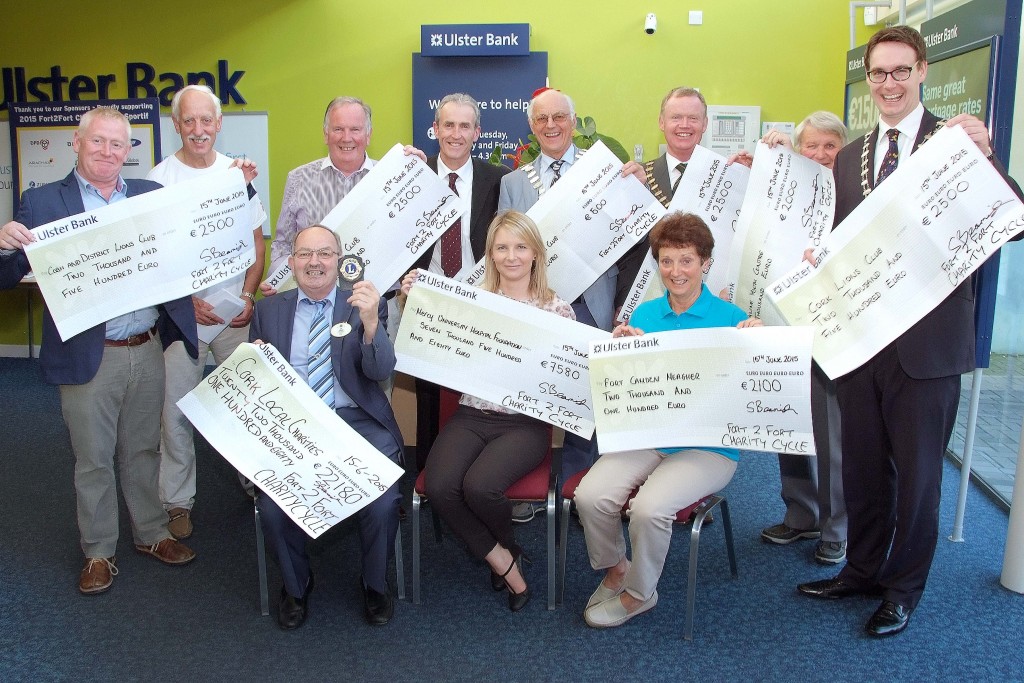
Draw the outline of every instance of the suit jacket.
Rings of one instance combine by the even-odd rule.
[[[666,209],[673,196],[672,187],[668,166],[666,153],[653,160],[645,164],[645,170],[650,165],[650,173],[657,187],[651,187],[652,193],[659,189],[665,198],[659,197]]]
[[[525,213],[539,200],[539,192],[527,177],[526,168],[534,166],[539,158],[521,166],[501,179],[501,189],[498,205],[498,212],[513,209]],[[599,327],[609,332],[612,328],[618,267],[614,265],[592,284],[583,294],[583,298]],[[579,158],[580,151],[576,149],[576,158]]]
[[[85,384],[94,377],[99,367],[103,354],[105,336],[105,323],[99,324],[72,337],[63,342],[47,307],[44,314],[40,361],[45,380],[52,384]],[[85,211],[77,180],[73,172],[62,180],[26,190],[22,196],[16,220],[31,229]],[[182,297],[159,305],[158,327],[164,348],[178,340],[183,341],[189,354],[196,359],[198,342],[196,322],[191,297]],[[19,249],[15,254],[0,258],[0,289],[12,288],[30,271],[30,265],[24,251]],[[139,179],[126,180],[126,192],[129,197],[162,188],[158,183]]]
[[[975,369],[974,278],[963,281],[941,304],[894,341],[901,366],[908,375],[916,379],[929,379],[961,374]],[[864,199],[861,182],[861,157],[865,135],[844,147],[837,156],[834,168],[837,195],[834,226],[838,226]],[[912,149],[913,154],[942,120],[926,109]],[[874,154],[878,133],[878,125],[867,135],[869,151],[867,164],[869,187],[874,188]],[[1010,183],[1019,197],[1020,190],[999,163],[995,161],[996,168]]]
[[[488,229],[497,210],[501,178],[511,171],[506,166],[497,166],[473,157],[473,181],[471,191],[471,211],[470,244],[474,258],[478,261],[484,256]],[[418,258],[413,267],[419,269],[428,269],[434,247],[430,247]],[[437,155],[428,158],[427,165],[436,173],[438,169]]]
[[[380,323],[371,344],[362,344],[363,327],[358,310],[346,302],[348,295],[339,289],[336,294],[332,324],[348,322],[352,328],[348,335],[331,338],[332,368],[342,388],[355,403],[389,432],[394,440],[394,448],[401,455],[404,441],[389,401],[378,383],[389,378],[396,365],[394,347],[386,332],[387,302],[381,297],[378,313]],[[250,341],[259,339],[276,347],[287,359],[290,355],[293,341],[292,335],[296,304],[301,290],[294,289],[263,299],[256,303],[250,325]],[[304,344],[308,341],[303,339],[298,342]]]

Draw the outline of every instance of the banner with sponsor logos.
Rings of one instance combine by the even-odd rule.
[[[144,178],[160,158],[159,105],[157,98],[131,100],[102,100],[83,102],[53,102],[9,103],[10,117],[10,134],[13,163],[13,214],[17,212],[22,190],[63,179],[77,164],[77,156],[72,147],[73,136],[84,113],[100,105],[111,106],[124,113],[132,125],[131,148],[122,170],[122,176],[126,178]]]

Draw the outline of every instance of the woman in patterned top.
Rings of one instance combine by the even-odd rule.
[[[544,458],[549,446],[550,430],[545,423],[467,394],[462,394],[456,414],[442,428],[430,451],[425,470],[426,492],[435,510],[466,544],[473,555],[487,562],[491,570],[491,584],[495,591],[507,590],[510,611],[519,611],[529,601],[530,593],[518,563],[522,551],[515,540],[512,523],[512,504],[504,495],[505,490],[536,467]],[[545,247],[535,224],[525,214],[515,211],[498,213],[489,227],[486,245],[486,267],[483,289],[573,320],[572,307],[547,286]],[[402,291],[408,293],[418,273],[412,270],[403,281]]]

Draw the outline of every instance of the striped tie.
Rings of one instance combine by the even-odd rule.
[[[550,185],[552,186],[562,177],[560,172],[561,168],[565,162],[564,160],[556,160],[551,163],[549,167],[554,174],[553,178]]]
[[[688,162],[682,162],[677,164],[675,168],[679,171],[680,175],[672,185],[671,190],[673,197],[680,183],[686,168]]]
[[[314,314],[309,333],[309,351],[307,369],[308,384],[314,391],[329,407],[334,408],[334,381],[331,362],[329,322],[326,317],[325,312],[328,300],[311,301],[318,308]]]

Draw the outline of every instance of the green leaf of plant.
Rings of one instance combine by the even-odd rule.
[[[495,146],[488,158],[488,163],[495,166],[499,166],[503,165],[503,148],[499,146]]]
[[[595,121],[592,117],[588,116],[583,119],[583,127],[582,132],[585,136],[589,137],[593,137],[597,130]]]

